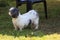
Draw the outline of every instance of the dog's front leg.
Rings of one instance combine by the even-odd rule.
[[[15,30],[18,30],[18,28],[15,24],[14,26]]]
[[[23,26],[20,26],[19,29],[21,32],[23,28]]]

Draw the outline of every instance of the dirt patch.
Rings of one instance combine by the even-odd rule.
[[[51,18],[53,19],[42,20],[40,26],[41,30],[46,34],[56,33],[60,33],[60,19],[58,18]]]

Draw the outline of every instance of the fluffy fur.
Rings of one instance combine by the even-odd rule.
[[[35,10],[31,10],[28,12],[21,15],[18,9],[13,7],[12,6],[9,10],[9,14],[12,18],[13,25],[14,25],[16,31],[19,27],[20,30],[20,32],[23,28],[28,26],[31,21],[31,24],[34,24],[35,29],[38,29],[39,24],[38,26],[39,22],[39,18],[38,14]]]

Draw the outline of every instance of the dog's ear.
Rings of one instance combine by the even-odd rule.
[[[19,14],[19,10],[17,8],[13,8],[15,9],[11,10],[11,13],[13,18],[17,18]]]

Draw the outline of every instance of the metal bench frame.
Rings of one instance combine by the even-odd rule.
[[[47,18],[47,5],[46,0],[43,0],[32,3],[33,2],[25,1],[21,2],[20,0],[16,0],[16,5],[17,9],[19,5],[20,7],[21,5],[26,3],[27,5],[26,4],[27,8],[27,12],[32,9],[32,6],[33,4],[43,2],[44,6],[45,14],[46,20]]]

